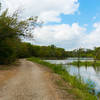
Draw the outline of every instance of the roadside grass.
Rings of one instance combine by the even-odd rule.
[[[100,61],[95,61],[97,62],[91,61],[86,61],[82,62],[82,61],[77,62],[79,61],[75,61],[71,63],[68,63],[68,65],[81,66],[95,66],[93,67],[98,66],[99,68],[100,64]]]
[[[68,83],[72,88],[73,89],[67,91],[75,95],[76,96],[78,97],[76,98],[81,98],[78,100],[97,100],[97,98],[94,94],[90,93],[89,92],[89,91],[93,91],[93,90],[90,86],[89,84],[85,84],[82,80],[80,76],[80,78],[75,77],[77,76],[72,76],[66,71],[62,65],[51,64],[51,63],[41,60],[42,59],[31,57],[33,58],[28,58],[27,60],[35,62],[45,66],[48,67],[53,70],[53,72],[60,75],[64,81]],[[61,81],[59,81],[58,84],[61,84]]]

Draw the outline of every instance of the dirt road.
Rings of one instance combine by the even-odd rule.
[[[21,65],[20,63],[19,71],[16,76],[13,77],[13,78],[6,82],[6,85],[4,87],[0,88],[0,100],[60,100],[57,98],[59,98],[48,79],[46,76],[46,72],[41,69],[38,65],[29,61],[23,60],[21,60]]]

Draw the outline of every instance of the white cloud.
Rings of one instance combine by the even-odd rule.
[[[94,23],[93,25],[94,29],[89,33],[86,33],[86,29],[87,31],[86,27],[82,27],[78,25],[80,24],[76,23],[73,23],[71,26],[68,24],[55,25],[47,26],[43,26],[43,28],[41,28],[35,29],[35,32],[34,33],[37,44],[43,45],[47,45],[56,44],[54,45],[62,47],[68,50],[69,49],[73,49],[82,47],[85,48],[91,48],[91,49],[96,46],[100,46],[100,23]]]
[[[84,46],[83,44],[84,47],[92,48],[96,46],[100,46],[100,23],[95,23],[93,24],[94,30],[92,30],[89,34],[88,33],[84,39],[84,44],[83,42]]]
[[[39,28],[35,29],[34,34],[36,40],[38,44],[44,45],[48,45],[53,44],[66,48],[69,48],[67,49],[72,48],[70,49],[78,47],[78,46],[82,44],[80,42],[85,35],[86,28],[82,27],[80,27],[78,23],[73,23],[72,26],[71,26],[67,24],[55,25],[51,26],[53,25],[44,26],[41,28]]]
[[[78,0],[23,0],[25,1],[21,0],[2,0],[4,5],[6,5],[7,9],[8,7],[10,11],[13,11],[19,8],[21,8],[25,9],[24,14],[26,16],[33,16],[37,15],[41,17],[39,18],[42,18],[43,21],[50,22],[48,21],[53,22],[51,21],[56,22],[60,22],[61,20],[59,16],[61,15],[59,14],[66,14],[64,15],[70,14],[74,14],[78,9],[79,5]],[[4,3],[5,1],[5,4]]]

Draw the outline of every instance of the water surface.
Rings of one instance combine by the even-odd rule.
[[[62,60],[45,60],[47,61],[54,64],[63,64],[63,65],[66,69],[71,75],[81,76],[81,78],[85,81],[83,82],[87,82],[86,83],[91,81],[94,85],[95,83],[95,90],[96,94],[100,93],[100,67],[98,67],[88,66],[90,67],[82,66],[79,67],[71,65],[67,65],[67,63],[75,61],[77,61],[77,58],[68,58],[70,59]],[[87,61],[85,60],[89,61],[93,61],[93,59],[91,58],[86,59],[88,58],[81,58],[81,61]]]

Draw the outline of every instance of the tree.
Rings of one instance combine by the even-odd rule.
[[[18,11],[16,11],[11,15],[8,14],[8,9],[5,10],[5,11],[1,13],[0,18],[0,64],[6,64],[10,63],[15,60],[17,56],[17,52],[22,38],[33,38],[31,31],[34,30],[35,26],[35,24],[37,21],[37,17],[32,17],[25,20],[21,20],[19,17],[19,15]]]

